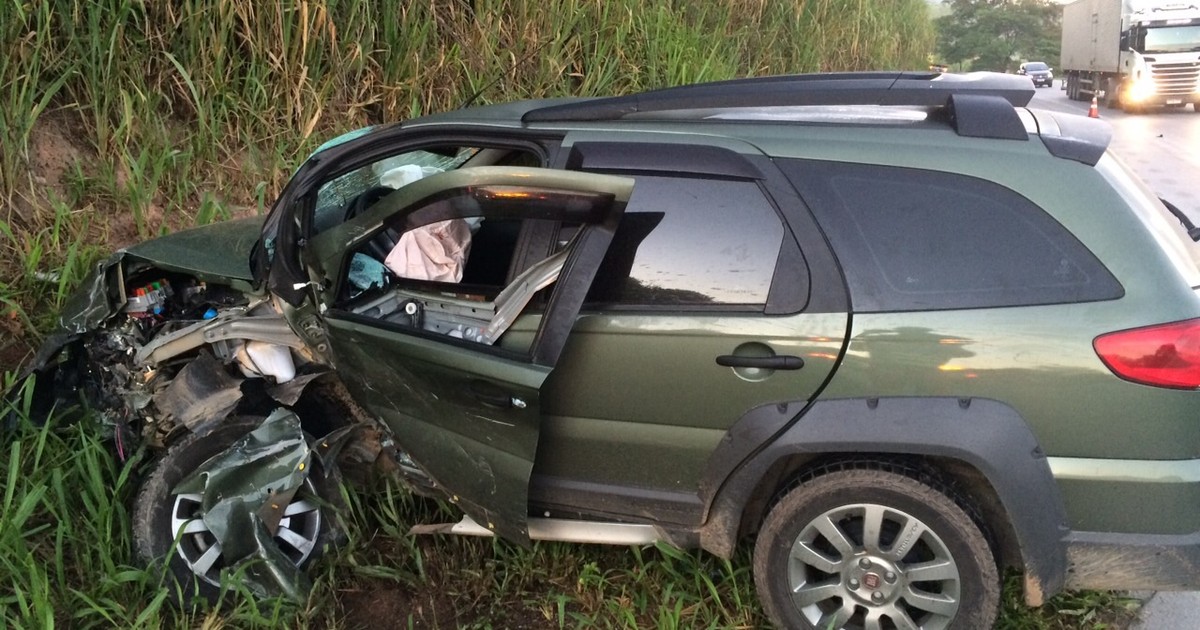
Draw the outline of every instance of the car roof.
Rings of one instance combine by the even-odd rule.
[[[614,130],[719,136],[759,142],[768,154],[804,129],[830,127],[844,131],[849,127],[872,127],[872,139],[897,130],[934,132],[940,143],[954,142],[953,137],[1024,141],[1039,137],[1053,155],[1094,165],[1107,148],[1112,133],[1105,122],[1057,113],[1025,109],[1035,91],[1026,77],[997,73],[867,72],[772,76],[690,85],[612,97],[540,99],[471,107],[425,116],[374,131],[347,143],[365,142],[387,129],[456,126],[519,130]]]

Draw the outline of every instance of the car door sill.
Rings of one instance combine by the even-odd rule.
[[[531,540],[620,545],[634,545],[650,544],[667,539],[657,527],[653,525],[547,518],[528,518],[528,532]],[[423,524],[415,525],[410,529],[410,534],[448,534],[491,537],[494,533],[465,514],[460,522],[454,523]]]

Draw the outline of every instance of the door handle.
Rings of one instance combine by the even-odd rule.
[[[787,355],[781,355],[766,357],[757,357],[733,355],[721,355],[715,358],[717,364],[724,367],[745,368],[755,368],[785,370],[799,370],[805,365],[802,357]]]
[[[500,387],[492,383],[485,381],[478,380],[470,382],[470,390],[475,399],[484,404],[495,408],[506,409],[513,406],[513,399],[508,393]]]

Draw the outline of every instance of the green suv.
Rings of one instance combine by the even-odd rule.
[[[161,455],[137,499],[134,538],[143,557],[166,560],[180,579],[211,596],[225,570],[254,555],[284,574],[313,559],[333,536],[328,472],[339,456],[389,462],[416,490],[448,498],[464,512],[460,522],[421,525],[418,531],[626,545],[659,541],[725,556],[753,540],[756,588],[773,623],[794,628],[977,628],[994,623],[1003,568],[1020,570],[1030,605],[1066,588],[1187,589],[1200,587],[1200,256],[1187,216],[1153,196],[1107,149],[1111,131],[1102,121],[1025,108],[1035,91],[1025,76],[881,72],[769,77],[679,87],[611,98],[529,101],[464,109],[355,132],[326,143],[299,168],[267,216],[194,229],[130,247],[99,265],[34,363],[36,400],[52,401],[77,391],[111,423],[118,455],[144,442]]]

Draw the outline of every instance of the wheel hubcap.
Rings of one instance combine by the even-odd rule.
[[[172,537],[179,540],[177,554],[195,574],[206,582],[218,586],[220,582],[220,573],[228,564],[222,554],[221,545],[202,519],[202,494],[182,494],[175,496],[170,526]],[[310,480],[306,480],[301,489],[285,509],[274,539],[279,548],[298,566],[307,560],[316,548],[321,528],[321,515],[318,505],[309,498],[316,495]]]
[[[960,604],[961,582],[957,565],[943,541],[925,523],[905,512],[878,504],[854,504],[827,511],[806,525],[793,544],[788,563],[788,581],[793,603],[816,628],[876,629],[885,628],[937,630],[948,627]]]
[[[860,556],[853,566],[843,571],[843,580],[854,599],[859,603],[873,605],[894,601],[901,589],[899,578],[901,570],[885,558],[868,554]]]

